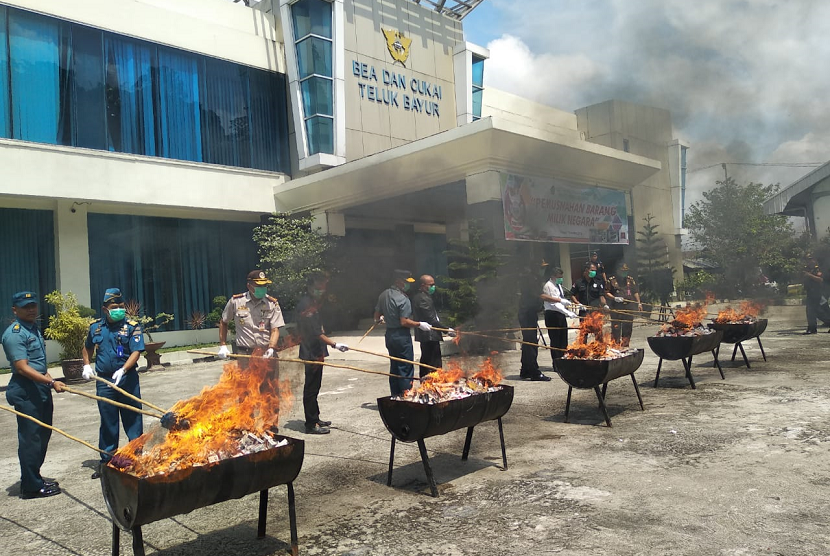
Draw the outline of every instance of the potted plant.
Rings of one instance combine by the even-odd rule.
[[[131,300],[124,304],[128,319],[138,322],[141,326],[142,331],[147,337],[148,341],[145,342],[145,351],[144,356],[147,362],[147,366],[145,370],[154,370],[163,366],[160,361],[161,355],[157,352],[167,342],[154,342],[151,333],[170,322],[174,319],[174,315],[169,313],[161,312],[154,317],[144,315],[140,303],[134,300]]]
[[[55,308],[55,314],[49,317],[48,326],[43,335],[48,339],[55,340],[61,346],[62,350],[60,355],[63,372],[66,379],[72,381],[80,380],[83,368],[81,352],[90,325],[95,319],[88,316],[82,316],[82,308],[78,303],[76,296],[71,291],[64,294],[57,290],[47,294],[44,300]]]

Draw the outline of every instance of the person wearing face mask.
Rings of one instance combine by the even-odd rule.
[[[145,348],[143,335],[139,323],[126,318],[125,304],[119,288],[108,288],[104,294],[101,319],[94,321],[90,326],[82,351],[84,366],[82,377],[89,381],[95,374],[140,399],[137,363],[141,352]],[[116,452],[119,440],[119,419],[129,440],[137,439],[143,432],[143,419],[139,413],[99,401],[98,408],[100,416],[99,439],[98,448],[110,453]],[[141,409],[141,404],[99,381],[95,383],[98,396]],[[111,457],[102,453],[100,466],[106,464]],[[100,477],[100,467],[92,475],[93,480]],[[94,371],[90,364],[94,352],[96,358]]]
[[[267,294],[267,286],[272,283],[261,270],[252,270],[247,276],[247,292],[234,295],[227,303],[222,314],[219,333],[220,347],[217,356],[225,360],[230,353],[227,344],[228,322],[234,320],[236,337],[232,347],[234,354],[251,355],[256,350],[261,350],[264,358],[275,357],[281,327],[285,326],[283,315],[277,299]],[[247,369],[249,359],[240,358],[236,361],[241,369]]]
[[[346,344],[336,342],[326,335],[320,313],[324,303],[328,280],[327,276],[320,274],[312,274],[306,280],[307,292],[299,301],[296,307],[297,327],[300,338],[299,358],[308,361],[319,361],[319,364],[305,362],[305,378],[303,394],[303,404],[305,416],[305,430],[307,434],[329,434],[331,422],[320,419],[320,410],[317,398],[321,387],[323,370],[323,361],[328,354],[328,346],[345,353],[349,349]]]
[[[426,322],[433,327],[441,327],[439,319],[432,297],[436,289],[434,277],[428,275],[420,276],[419,290],[411,297],[413,320]],[[420,344],[421,355],[419,362],[433,367],[442,368],[442,357],[440,343],[443,339],[442,333],[435,330],[424,331],[419,328],[414,329],[415,338]],[[422,378],[434,371],[421,365],[418,375]],[[454,331],[448,333],[451,337],[455,335]]]
[[[376,323],[386,323],[385,341],[388,352],[390,356],[408,360],[413,360],[414,352],[410,328],[417,328],[425,332],[431,331],[432,327],[427,321],[413,321],[411,303],[405,292],[408,292],[415,281],[410,271],[397,269],[393,273],[393,284],[381,293],[374,310],[374,318]],[[414,364],[390,360],[390,374],[395,375],[401,378],[389,378],[390,391],[392,396],[399,396],[412,387],[412,378],[414,374]]]
[[[616,275],[611,277],[608,283],[608,292],[613,298],[615,308],[624,310],[626,312],[611,311],[612,324],[611,329],[614,340],[624,347],[628,347],[633,329],[634,314],[630,311],[642,311],[642,305],[639,294],[639,289],[637,283],[629,274],[629,267],[624,262],[617,271]]]
[[[547,381],[551,379],[540,371],[538,363],[538,314],[543,308],[540,293],[540,285],[547,274],[548,264],[543,261],[541,270],[537,270],[533,265],[524,266],[519,274],[518,285],[519,302],[518,313],[518,321],[521,328],[522,337],[520,367],[520,376],[522,380]]]
[[[584,265],[582,278],[572,285],[571,292],[573,302],[588,307],[601,307],[609,310],[604,293],[604,288],[602,285],[602,279],[598,277],[597,272],[596,265],[589,261]],[[579,317],[584,317],[587,313],[584,309],[580,309]]]
[[[563,270],[557,267],[550,270],[548,281],[544,284],[541,297],[544,303],[545,315],[545,325],[548,330],[550,346],[558,349],[550,350],[554,371],[556,367],[556,360],[564,356],[564,350],[567,349],[568,341],[567,318],[574,318],[578,316],[567,308],[573,303],[566,296],[563,285]]]

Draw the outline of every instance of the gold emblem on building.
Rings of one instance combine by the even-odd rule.
[[[412,38],[407,38],[399,31],[381,29],[386,39],[387,47],[392,58],[396,61],[401,63],[404,67],[409,55]]]

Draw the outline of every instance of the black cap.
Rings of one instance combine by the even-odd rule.
[[[414,283],[416,279],[412,278],[411,271],[402,269],[395,269],[393,272],[393,280],[401,280],[406,282]]]

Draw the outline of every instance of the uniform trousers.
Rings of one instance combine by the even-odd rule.
[[[142,415],[136,412],[115,406],[109,403],[98,401],[98,407],[100,418],[99,438],[98,447],[102,450],[112,453],[118,448],[119,440],[119,419],[130,442],[143,434],[143,424]],[[96,394],[101,397],[138,408],[142,408],[141,404],[99,381],[96,385]],[[141,398],[140,391],[138,373],[133,369],[124,374],[122,379],[118,386],[122,389],[136,397]],[[99,374],[99,377],[112,383],[112,375]],[[102,462],[107,462],[112,458],[102,453],[101,458]]]
[[[522,340],[529,343],[536,344],[538,340],[538,313],[535,307],[530,309],[520,310],[518,316],[519,324],[522,329]],[[532,378],[540,373],[537,359],[538,357],[538,347],[533,345],[521,344],[521,359],[520,376],[523,378]]]
[[[564,356],[564,351],[560,351],[567,348],[568,342],[567,320],[565,315],[560,312],[552,310],[545,310],[545,326],[549,329],[548,333],[550,341],[550,347],[559,349],[550,350],[553,365],[555,368],[556,360]]]
[[[414,352],[412,338],[409,329],[404,327],[391,329],[387,327],[385,335],[385,344],[389,354],[391,356],[403,359],[412,360],[414,356]],[[390,360],[390,374],[396,375],[403,378],[389,378],[390,391],[392,396],[400,396],[407,390],[412,389],[412,378],[414,375],[414,365],[411,363],[406,363]]]
[[[44,485],[40,470],[44,461],[52,431],[18,415],[18,456],[21,472],[21,493],[34,493],[41,489]],[[13,374],[10,380],[6,394],[7,401],[17,411],[35,418],[51,426],[53,415],[53,403],[50,389],[45,385],[38,384],[26,378]]]
[[[320,416],[320,411],[317,398],[321,389],[323,369],[323,364],[309,364],[304,364],[305,374],[305,379],[303,391],[303,403],[306,427],[314,427],[319,420]]]
[[[442,363],[441,342],[439,341],[429,340],[431,341],[421,341],[420,344],[421,356],[419,360],[420,363],[434,367],[442,368]],[[434,370],[426,367],[419,366],[419,377],[423,378]]]

